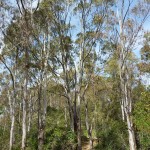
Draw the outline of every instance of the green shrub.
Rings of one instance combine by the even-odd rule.
[[[148,90],[144,92],[143,91],[139,100],[135,105],[134,110],[134,122],[136,126],[137,130],[138,137],[139,147],[140,148],[143,150],[145,150],[150,149],[150,114],[149,116],[150,112],[150,91]]]
[[[101,150],[99,149],[106,150],[126,150],[127,148],[127,135],[125,125],[123,123],[118,121],[111,120],[107,122],[103,122],[105,123],[99,125],[98,128],[97,132],[97,136],[99,140],[99,142],[97,146],[96,147],[97,150]]]

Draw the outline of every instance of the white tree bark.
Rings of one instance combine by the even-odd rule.
[[[46,121],[47,105],[47,71],[48,61],[50,45],[48,44],[48,47],[46,50],[46,33],[43,33],[43,48],[41,54],[41,62],[43,65],[40,71],[40,75],[39,88],[39,101],[38,108],[39,106],[38,119],[39,126],[38,133],[38,150],[42,150],[43,149],[44,141],[44,136]],[[50,40],[49,33],[47,33],[48,35],[47,34],[48,39],[48,43],[49,43],[50,43]]]
[[[135,150],[137,149],[136,145],[135,134],[133,126],[133,123],[131,119],[132,111],[132,104],[130,95],[128,89],[129,89],[129,85],[128,85],[130,81],[129,74],[127,70],[127,58],[129,51],[130,50],[126,48],[125,43],[126,42],[125,40],[124,29],[125,31],[124,22],[126,16],[124,16],[124,2],[125,4],[124,0],[122,0],[121,3],[120,14],[118,8],[117,10],[118,20],[119,24],[119,36],[120,42],[118,46],[119,47],[118,49],[120,54],[119,69],[120,76],[121,94],[121,105],[122,117],[123,121],[124,121],[126,117],[126,119],[128,130],[128,134],[129,144],[130,150]],[[128,7],[130,8],[130,1]]]
[[[137,149],[136,145],[135,136],[133,125],[133,123],[131,119],[129,114],[125,115],[127,116],[127,124],[128,128],[129,140],[130,150],[136,150]]]
[[[26,137],[27,131],[26,133],[27,126],[26,128],[27,123],[26,125],[27,117],[26,119],[27,115],[26,107],[27,103],[26,105],[27,97],[27,80],[25,77],[24,82],[23,94],[24,92],[23,100],[23,104],[22,102],[23,106],[23,114],[22,119],[23,117],[22,122],[22,150],[25,150],[26,146]]]
[[[15,120],[14,107],[14,101],[11,97],[10,92],[8,92],[8,96],[10,108],[10,113],[11,123],[10,136],[9,149],[10,150],[12,150],[14,139],[14,128]]]
[[[14,134],[15,118],[15,111],[16,95],[16,79],[15,81],[16,74],[16,70],[13,72],[11,68],[7,65],[3,56],[1,56],[2,58],[1,60],[2,62],[5,66],[9,72],[11,77],[13,92],[12,97],[11,99],[11,94],[12,93],[8,92],[8,97],[10,108],[11,124],[10,135],[9,150],[11,150],[13,147],[14,138]]]
[[[32,110],[33,112],[32,103],[32,97],[30,93],[29,103],[28,106],[29,104],[28,112],[29,110],[28,117],[28,124],[27,131],[30,132],[31,124],[32,119],[31,121],[32,118]]]

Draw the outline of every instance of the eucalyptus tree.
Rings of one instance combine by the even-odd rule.
[[[75,66],[76,75],[75,78],[76,82],[75,89],[75,98],[76,116],[76,120],[73,120],[76,122],[77,126],[76,126],[78,142],[78,149],[81,149],[81,105],[83,101],[83,98],[88,87],[91,79],[91,76],[94,71],[95,55],[94,54],[96,44],[96,40],[97,40],[99,36],[98,33],[100,33],[100,29],[99,28],[100,26],[94,30],[92,23],[93,23],[94,15],[94,14],[97,10],[94,12],[94,9],[91,7],[95,7],[96,8],[92,2],[92,1],[87,2],[83,1],[81,1],[77,3],[77,7],[75,9],[75,13],[80,17],[78,18],[80,21],[80,29],[77,35],[78,37],[76,40],[76,47],[78,51],[77,53],[77,57],[78,59],[76,63],[74,60]],[[89,131],[91,129],[88,129],[88,133]]]
[[[44,8],[42,5],[46,4],[44,2],[39,6],[39,10],[33,15],[33,20],[34,26],[32,38],[33,39],[32,48],[33,46],[33,51],[32,55],[34,59],[33,60],[31,63],[32,69],[34,75],[34,79],[33,77],[35,83],[38,88],[38,149],[43,149],[44,141],[44,136],[46,121],[47,99],[48,100],[47,96],[47,92],[48,78],[52,77],[51,76],[52,69],[51,64],[51,54],[50,56],[51,51],[50,47],[51,43],[50,44],[51,29],[51,25],[50,21],[51,17],[51,11]],[[46,9],[47,11],[49,13],[46,13]],[[43,17],[44,15],[44,19]]]
[[[2,15],[1,18],[1,29],[0,33],[2,38],[3,36],[3,42],[4,44],[2,48],[1,46],[0,60],[4,67],[8,72],[10,76],[10,83],[8,83],[8,87],[9,86],[7,95],[8,95],[10,115],[11,120],[10,137],[9,148],[10,150],[13,148],[13,144],[15,140],[15,135],[14,131],[15,127],[15,123],[16,117],[15,118],[16,110],[16,104],[17,90],[16,86],[17,82],[17,77],[18,71],[17,73],[18,63],[18,52],[15,44],[12,39],[12,37],[7,36],[7,32],[8,32],[7,28],[9,25],[10,21],[12,18],[13,17],[11,13],[15,10],[11,8],[7,2],[8,1],[4,1],[2,2],[1,3],[1,10],[0,10]],[[11,16],[8,16],[9,15]]]
[[[19,73],[23,73],[23,76],[19,76],[22,77],[22,78],[16,80],[20,80],[21,83],[23,78],[22,87],[23,99],[22,104],[23,108],[22,131],[22,149],[25,149],[26,145],[26,133],[27,135],[26,128],[26,123],[27,117],[26,119],[27,113],[27,108],[28,90],[28,81],[29,77],[28,73],[29,69],[29,51],[31,40],[30,36],[31,32],[30,27],[31,29],[31,22],[29,18],[29,11],[26,7],[25,9],[25,3],[18,3],[18,10],[17,8],[13,8],[11,9],[15,10],[13,14],[13,18],[11,23],[8,27],[5,35],[5,31],[4,34],[6,40],[7,40],[7,44],[5,41],[6,47],[5,49],[10,49],[10,53],[14,58],[10,58],[6,61],[13,61],[13,60],[15,57],[15,60],[16,64],[13,64],[13,67],[16,73],[16,69],[19,69]],[[5,65],[8,69],[9,67],[6,63]],[[13,79],[14,81],[14,76],[11,72]],[[11,52],[16,52],[15,55]],[[19,65],[23,67],[22,68],[20,67],[19,66]],[[13,96],[14,98],[17,96]],[[16,66],[17,63],[17,68]]]
[[[10,145],[9,149],[11,150],[13,146],[14,140],[14,134],[15,118],[15,113],[16,97],[16,60],[14,61],[15,63],[11,62],[8,66],[8,62],[6,62],[6,58],[7,56],[7,60],[9,60],[8,55],[5,57],[4,53],[2,53],[1,56],[1,61],[4,65],[9,73],[10,77],[10,81],[11,81],[10,85],[10,89],[8,89],[8,97],[10,109],[11,126],[10,133]],[[11,88],[12,86],[12,91],[14,92],[11,92]]]
[[[138,40],[142,31],[142,28],[144,23],[149,16],[150,10],[150,6],[148,1],[139,1],[135,2],[131,0],[126,1],[122,0],[123,1],[117,1],[116,5],[117,21],[118,19],[116,29],[118,36],[118,44],[117,49],[119,53],[119,64],[120,80],[122,97],[121,100],[121,107],[123,119],[124,121],[126,118],[127,128],[128,126],[129,142],[130,150],[136,150],[136,143],[135,134],[132,117],[133,103],[131,95],[132,88],[131,79],[131,75],[129,70],[129,66],[128,57],[135,48]]]

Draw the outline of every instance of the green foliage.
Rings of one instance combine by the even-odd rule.
[[[98,125],[97,131],[95,132],[97,132],[97,136],[99,140],[99,144],[96,147],[97,150],[101,149],[106,150],[125,150],[129,149],[127,147],[127,140],[128,142],[126,130],[124,123],[121,122],[123,121],[113,120],[108,120],[110,121],[106,121]]]
[[[137,131],[139,135],[139,139],[140,145],[141,146],[143,150],[147,150],[145,149],[150,148],[150,116],[149,118],[150,110],[150,91],[148,90],[144,92],[142,92],[142,93],[139,101],[135,104],[134,113],[134,121],[137,128]]]
[[[47,112],[48,112],[46,128],[46,132],[45,139],[46,139],[45,144],[45,149],[51,149],[55,150],[64,149],[68,150],[75,145],[75,137],[74,133],[70,131],[71,130],[65,127],[64,115],[63,111],[59,110],[49,107],[48,106]],[[57,116],[57,120],[56,118]]]
[[[69,149],[68,150],[73,148],[73,146],[74,148],[76,144],[75,143],[75,136],[73,132],[72,132],[68,129],[60,127],[53,127],[55,128],[51,128],[47,129],[46,133],[46,137],[45,146],[44,146],[46,150],[48,149],[57,150],[63,149],[65,150]]]
[[[8,146],[9,140],[9,130],[5,129],[1,126],[2,124],[2,122],[0,122],[0,149],[3,150],[7,150],[9,145]]]
[[[28,142],[27,146],[27,150],[31,150],[39,148],[38,147],[38,140],[37,136],[38,138],[38,134],[37,130],[36,125],[34,125],[31,130],[28,136],[27,144]]]
[[[144,92],[143,92],[139,101],[135,104],[135,108],[134,112],[135,122],[138,129],[144,132],[149,132],[150,134],[150,116],[149,118],[150,110],[150,92],[148,91]]]
[[[54,108],[48,107],[47,112],[48,113],[46,118],[47,120],[45,131],[45,137],[44,150],[69,150],[76,146],[75,139],[75,135],[70,129],[65,127],[65,123],[63,117],[63,112]],[[36,122],[34,122],[32,129],[29,134],[28,137],[27,146],[27,150],[32,150],[37,149],[38,145],[38,135],[36,126]],[[57,120],[56,118],[57,116]]]
[[[139,81],[139,82],[135,88],[134,86],[133,93],[133,99],[135,102],[138,101],[142,94],[145,90],[145,86]]]
[[[141,58],[142,62],[139,64],[139,68],[142,72],[149,73],[150,71],[150,32],[147,32],[147,34],[146,32],[144,36],[145,40],[143,46],[141,49]]]

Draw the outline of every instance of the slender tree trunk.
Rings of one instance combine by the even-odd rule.
[[[136,150],[137,149],[136,146],[135,131],[134,133],[133,123],[129,115],[129,114],[126,115],[127,119],[127,124],[128,128],[129,140],[130,150]]]
[[[65,125],[67,129],[68,125],[67,114],[67,109],[65,105],[64,112],[64,117],[66,125]]]
[[[92,123],[89,129],[89,135],[90,141],[89,142],[90,146],[90,150],[94,149],[93,148],[93,144],[92,131]]]
[[[71,131],[75,132],[76,131],[75,126],[75,124],[76,120],[75,122],[76,118],[76,113],[74,113],[74,109],[73,106],[70,105],[69,107],[69,111],[70,121],[70,127]]]
[[[23,93],[23,114],[22,118],[23,116],[22,123],[22,150],[25,150],[26,148],[26,143],[27,129],[27,100],[28,92],[27,94],[28,79],[28,65],[29,61],[28,63],[29,59],[28,61],[29,57],[28,50],[29,49],[25,48],[25,73],[24,71],[25,75],[24,78]]]
[[[41,53],[41,62],[43,65],[40,71],[40,81],[39,94],[38,115],[38,150],[43,150],[44,142],[44,137],[46,122],[47,105],[47,68],[49,52],[48,50],[50,49],[50,38],[48,34],[46,38],[46,33],[43,33],[43,49]],[[49,44],[47,51],[46,50],[46,39],[47,37],[48,39]],[[43,92],[43,96],[42,94]]]
[[[16,116],[12,115],[11,124],[10,137],[10,146],[9,150],[12,150],[14,139],[14,129],[15,117]]]
[[[121,99],[121,103],[120,101],[121,109],[122,117],[123,123],[125,120],[125,116],[124,105],[124,101],[122,97]]]
[[[121,106],[122,116],[123,122],[126,119],[128,129],[129,143],[130,150],[135,150],[137,149],[136,144],[135,135],[133,125],[133,123],[131,119],[132,111],[132,106],[131,95],[129,94],[129,90],[131,90],[131,87],[129,85],[130,81],[129,74],[127,70],[127,58],[129,51],[129,49],[126,49],[125,43],[126,43],[124,36],[124,20],[125,18],[124,13],[124,9],[125,1],[121,1],[121,8],[120,13],[119,15],[119,11],[117,8],[118,22],[119,20],[120,38],[120,43],[119,48],[120,60],[119,64],[120,70],[119,69],[120,77],[121,95]]]
[[[24,94],[23,99],[23,114],[22,118],[23,116],[22,123],[22,150],[25,150],[26,148],[26,127],[27,129],[26,124],[26,118],[27,114],[26,107],[27,103],[26,105],[27,97],[27,79],[25,78],[24,82],[24,86],[23,90]]]
[[[81,116],[80,111],[81,99],[79,94],[78,93],[77,102],[77,138],[78,146],[78,150],[82,150],[81,136]]]
[[[38,150],[43,150],[44,138],[43,124],[42,113],[42,106],[43,108],[42,103],[42,84],[40,83],[39,91],[38,96],[39,94],[38,99]]]
[[[85,119],[86,127],[88,135],[89,140],[90,150],[94,149],[93,148],[93,144],[92,131],[93,127],[92,129],[92,122],[90,126],[89,124],[88,111],[88,104],[86,100],[85,101]]]
[[[73,103],[72,114],[72,125],[74,133],[77,135],[77,112],[76,103],[76,99]]]
[[[9,144],[9,150],[12,150],[13,146],[14,138],[14,128],[15,120],[14,107],[14,99],[12,102],[10,93],[8,93],[8,97],[9,101],[10,109],[11,123],[10,136],[10,144],[9,142],[10,146]]]
[[[32,113],[32,98],[30,94],[29,107],[28,120],[28,126],[27,131],[30,132],[31,125]]]
[[[128,78],[129,75],[128,74],[125,69],[124,63],[121,71],[122,72],[121,79],[122,95],[123,102],[122,103],[123,106],[120,107],[123,107],[124,118],[125,116],[126,118],[127,125],[128,129],[129,141],[130,150],[135,150],[137,149],[136,144],[135,135],[132,119],[131,117],[132,113],[132,106],[131,95],[129,93],[130,88],[128,84],[130,84],[127,82],[130,82]],[[122,54],[123,58],[122,60],[124,60],[124,54]]]
[[[127,72],[125,70],[125,66],[123,66],[121,71],[122,71],[121,81],[122,93],[122,100],[123,100],[122,102],[121,109],[123,109],[123,113],[124,117],[123,119],[127,118],[126,119],[128,130],[129,142],[130,150],[135,150],[137,149],[136,146],[135,134],[132,120],[131,116],[132,114],[132,108],[131,95],[129,95],[128,87],[128,83],[126,82],[129,82],[127,78]]]
[[[46,120],[47,104],[47,99],[46,94],[47,96],[46,88],[47,90],[46,81],[44,84],[44,89],[42,90],[42,84],[40,85],[39,96],[39,106],[38,121],[39,126],[38,133],[38,150],[43,150],[44,142],[44,136],[45,130]],[[43,90],[43,99],[42,96],[42,92]]]
[[[74,128],[74,124],[75,120],[74,122],[75,117],[74,114],[75,116],[74,111],[74,104],[72,107],[71,97],[69,92],[66,92],[68,96],[67,100],[69,112],[70,123],[70,127],[71,131],[75,132],[74,131],[76,130]]]
[[[133,122],[131,117],[132,113],[132,109],[131,96],[129,93],[129,91],[127,87],[127,82],[125,79],[124,84],[125,82],[124,87],[125,97],[124,108],[126,116],[127,125],[128,129],[129,139],[130,150],[136,150],[137,148],[135,136],[135,130],[134,132]]]
[[[38,103],[38,150],[43,150],[44,142],[44,136],[46,121],[46,115],[47,105],[47,101],[46,96],[45,96],[43,95],[42,97],[42,92],[46,95],[46,88],[44,89],[42,89],[42,77],[41,79],[40,83],[41,82],[39,86],[39,90]]]
[[[2,135],[4,135],[6,128],[6,120],[5,113],[7,109],[6,108],[5,106],[4,117],[4,122],[3,131]]]
[[[21,123],[21,117],[22,107],[21,109],[22,104],[20,102],[19,107],[19,116],[18,119],[20,125]]]

